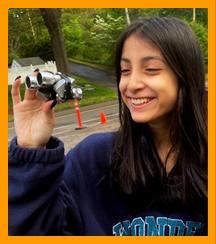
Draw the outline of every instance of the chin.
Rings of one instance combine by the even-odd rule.
[[[137,123],[147,123],[151,121],[148,117],[147,119],[146,116],[143,116],[131,115],[132,120]]]

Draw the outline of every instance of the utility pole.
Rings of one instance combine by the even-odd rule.
[[[127,23],[127,25],[130,25],[131,21],[130,20],[129,11],[128,13],[128,8],[125,8],[125,12]]]
[[[196,8],[193,8],[193,21],[196,21]]]

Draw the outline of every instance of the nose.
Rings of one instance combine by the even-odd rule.
[[[136,90],[142,89],[146,87],[144,76],[141,72],[132,71],[131,75],[129,79],[127,89],[131,91],[132,92]]]

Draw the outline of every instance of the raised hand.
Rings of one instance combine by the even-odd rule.
[[[14,119],[15,129],[17,137],[17,144],[23,147],[34,148],[43,148],[46,144],[51,136],[54,127],[55,121],[54,113],[52,108],[53,100],[47,101],[42,100],[38,95],[37,97],[37,91],[31,90],[26,89],[23,101],[22,99],[21,101],[20,90],[21,79],[17,78],[14,82],[12,86],[12,92],[11,90],[12,95],[13,105]]]

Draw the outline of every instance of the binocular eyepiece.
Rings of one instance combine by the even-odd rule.
[[[27,89],[36,90],[38,90],[38,92],[41,96],[47,100],[56,100],[59,102],[64,102],[70,99],[81,99],[82,97],[82,89],[78,87],[75,87],[75,80],[59,72],[55,73],[48,71],[44,71],[42,72],[38,72],[36,76],[30,75],[31,76],[26,76],[25,83]]]

